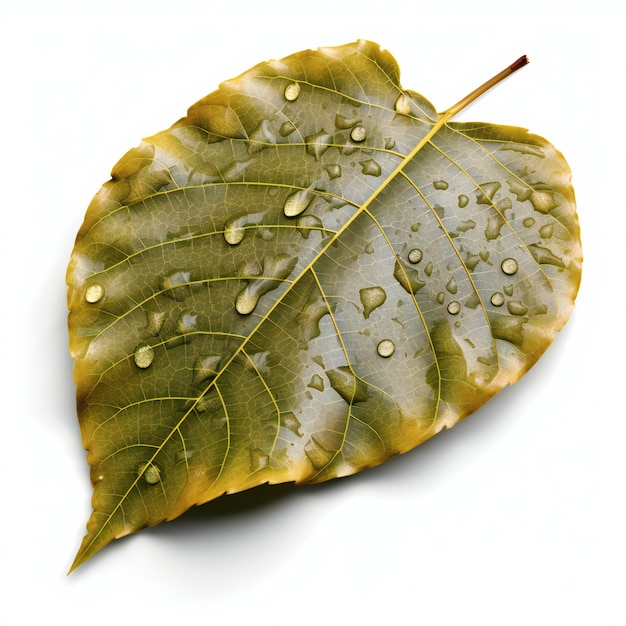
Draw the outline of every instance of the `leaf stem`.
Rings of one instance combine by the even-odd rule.
[[[528,57],[523,55],[510,65],[477,88],[457,103],[445,111],[442,115],[446,121],[455,115],[487,91],[504,79],[516,71],[520,69],[529,63]]]

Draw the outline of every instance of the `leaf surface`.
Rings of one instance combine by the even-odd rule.
[[[371,42],[305,52],[258,65],[192,106],[185,118],[131,150],[113,167],[112,176],[91,202],[68,268],[70,348],[75,361],[78,414],[94,487],[93,510],[74,568],[114,539],[177,516],[193,505],[265,483],[316,482],[353,474],[410,449],[474,411],[507,384],[517,381],[537,360],[569,317],[579,284],[582,256],[569,167],[550,143],[519,128],[448,121],[455,109],[439,115],[425,98],[401,87],[394,57]]]

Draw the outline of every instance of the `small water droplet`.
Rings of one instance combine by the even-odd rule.
[[[365,319],[368,319],[371,313],[385,302],[387,297],[386,293],[382,287],[376,286],[374,287],[364,288],[359,291],[360,299],[364,309],[363,314]]]
[[[433,187],[437,190],[447,190],[449,186],[448,183],[444,180],[433,181]]]
[[[290,84],[285,88],[284,95],[285,99],[289,101],[295,101],[299,97],[301,90],[300,84],[295,82]]]
[[[431,277],[433,270],[433,265],[432,261],[429,261],[424,269],[424,274],[425,272],[426,276]]]
[[[255,449],[250,452],[250,468],[252,472],[255,472],[263,469],[269,467],[269,463],[270,459],[269,455],[264,453],[261,449]]]
[[[393,341],[389,339],[384,339],[378,343],[377,347],[377,351],[380,356],[384,358],[389,358],[394,354],[395,350],[395,345]]]
[[[452,276],[446,285],[446,290],[453,295],[456,294],[458,290],[458,286],[454,278]]]
[[[351,139],[355,142],[363,142],[366,138],[367,135],[366,130],[362,125],[356,125],[352,130],[350,134]]]
[[[227,243],[231,245],[236,245],[240,243],[243,239],[245,234],[245,229],[239,225],[239,220],[235,220],[228,223],[224,228],[224,237]]]
[[[439,292],[436,297],[436,301],[440,304],[443,304],[445,300],[445,295],[443,292]]]
[[[159,468],[156,464],[151,463],[147,463],[139,466],[137,470],[138,475],[149,485],[154,485],[158,484],[161,480],[161,472]]]
[[[503,273],[510,275],[514,275],[518,270],[518,264],[516,260],[512,258],[507,258],[502,261],[501,266]]]
[[[286,121],[281,124],[281,125],[279,129],[279,133],[282,137],[286,137],[296,130],[296,126],[290,121]]]
[[[404,115],[408,116],[411,112],[411,101],[410,97],[406,94],[402,93],[397,98],[394,106],[396,113],[400,115]]]
[[[458,224],[456,230],[464,233],[475,228],[476,227],[476,223],[473,219],[469,219],[463,221]]]
[[[369,160],[360,161],[359,163],[361,166],[363,174],[376,177],[380,176],[382,171],[381,166],[373,159],[367,159]]]
[[[514,286],[512,283],[511,285],[507,285],[503,287],[503,289],[506,295],[510,296],[509,297],[513,296],[514,290]]]
[[[504,303],[505,299],[502,293],[498,292],[497,292],[492,295],[490,300],[492,305],[498,307],[502,306]]]
[[[415,249],[410,250],[407,256],[409,262],[413,264],[417,264],[421,261],[423,257],[423,252],[419,249],[415,248]]]
[[[103,298],[104,294],[104,287],[99,283],[92,283],[86,288],[84,297],[87,302],[91,304],[97,303]]]
[[[387,150],[391,150],[396,146],[396,142],[393,138],[389,137],[385,139],[385,149]]]
[[[469,200],[468,196],[462,194],[458,196],[458,204],[459,208],[464,208],[468,205],[469,201]]]
[[[367,244],[364,250],[365,253],[368,254],[373,254],[375,251],[374,247],[371,242]]]
[[[311,379],[307,385],[307,387],[323,392],[325,387],[324,384],[324,380],[318,374],[314,374]]]
[[[341,165],[337,164],[328,164],[323,166],[323,168],[328,174],[328,175],[331,180],[338,178],[342,176],[342,170]]]
[[[411,226],[411,231],[414,232],[418,232],[421,226],[421,223],[417,222],[419,223],[413,223]]]
[[[523,220],[523,226],[527,228],[531,228],[535,223],[535,219],[531,217],[530,217]]]
[[[152,347],[146,344],[139,344],[135,350],[134,355],[134,361],[137,367],[144,369],[148,368],[153,362],[154,358],[154,352]]]
[[[461,308],[460,303],[457,301],[453,301],[448,304],[447,309],[448,313],[452,315],[456,315],[460,312]]]

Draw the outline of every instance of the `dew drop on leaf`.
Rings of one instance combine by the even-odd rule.
[[[395,350],[395,344],[392,340],[388,339],[383,339],[378,343],[377,347],[377,351],[380,356],[386,358],[390,357],[394,354]]]
[[[295,101],[299,97],[301,90],[300,84],[295,82],[290,84],[285,88],[284,95],[286,100],[291,101]]]
[[[516,260],[512,258],[507,258],[502,261],[501,266],[503,273],[510,275],[514,275],[518,270],[518,264]]]
[[[91,283],[85,291],[85,299],[88,303],[93,304],[99,302],[103,298],[104,294],[104,287],[99,283]]]

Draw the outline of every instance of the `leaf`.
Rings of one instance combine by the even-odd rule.
[[[188,116],[129,151],[113,168],[112,177],[91,202],[68,269],[70,346],[75,362],[78,414],[94,487],[93,510],[74,568],[114,539],[176,517],[194,505],[265,483],[316,482],[353,474],[410,449],[472,412],[531,367],[568,319],[579,286],[582,257],[569,168],[552,144],[522,129],[481,123],[451,123],[450,118],[485,90],[526,63],[523,58],[441,115],[419,94],[402,89],[394,57],[371,42],[305,52],[256,66],[189,108]]]

